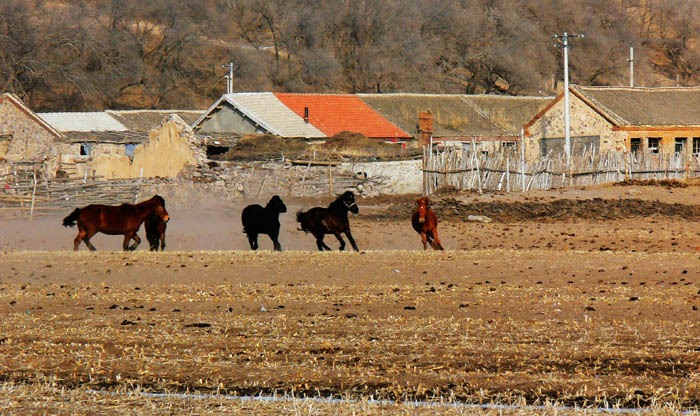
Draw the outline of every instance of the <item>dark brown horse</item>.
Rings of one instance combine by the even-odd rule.
[[[165,202],[163,198],[157,195],[150,199],[137,204],[123,204],[119,206],[113,206],[94,204],[81,208],[77,208],[68,216],[63,219],[63,225],[67,227],[73,227],[77,221],[79,233],[74,240],[74,251],[78,250],[80,242],[84,241],[90,250],[95,251],[95,247],[89,241],[98,231],[110,235],[124,235],[123,250],[135,250],[142,240],[136,235],[139,228],[146,218],[153,214],[165,222],[169,221],[169,215],[165,208]],[[131,239],[135,241],[134,246],[128,246]]]
[[[421,197],[416,200],[417,207],[412,216],[412,225],[415,231],[421,235],[422,242],[425,251],[427,247],[428,242],[434,250],[443,250],[437,231],[437,217],[434,211],[430,208],[431,202],[428,197]]]
[[[158,251],[159,247],[161,251],[164,251],[166,245],[165,240],[165,234],[167,226],[165,221],[153,213],[144,222],[144,227],[146,231],[146,236],[150,246],[150,251]]]
[[[244,232],[247,236],[252,250],[258,250],[258,234],[266,234],[271,238],[275,251],[281,251],[282,249],[278,239],[280,227],[279,215],[287,211],[286,205],[278,195],[273,196],[265,207],[257,204],[249,205],[243,209],[241,218]]]
[[[353,212],[355,214],[360,213],[353,192],[347,191],[330,204],[328,208],[318,207],[313,208],[305,212],[301,211],[297,212],[297,220],[301,226],[300,230],[307,233],[311,232],[316,238],[317,247],[319,251],[328,250],[332,250],[323,242],[324,234],[334,234],[340,243],[339,250],[344,250],[345,246],[345,242],[340,233],[344,233],[347,237],[355,251],[359,251],[351,232],[348,217],[348,211]]]

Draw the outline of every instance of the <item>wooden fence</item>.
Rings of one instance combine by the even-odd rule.
[[[537,189],[548,189],[616,182],[627,180],[672,179],[684,179],[698,177],[700,173],[700,157],[685,157],[678,154],[658,153],[637,153],[620,152],[596,153],[591,148],[571,157],[569,173],[567,170],[565,155],[552,155],[530,162],[526,161],[515,151],[505,149],[499,152],[486,154],[453,148],[438,150],[425,147],[423,158],[423,193],[429,195],[440,189],[453,188],[462,191],[468,190],[485,191],[527,191]]]
[[[34,165],[27,164],[21,168],[13,168],[11,172],[4,174],[0,174],[0,216],[33,216],[38,212],[56,210],[66,210],[94,203],[109,204],[116,205],[127,202],[134,203],[139,197],[139,191],[144,184],[139,180],[107,180],[99,176],[85,177],[80,179],[62,178],[49,178],[43,165],[38,163]]]

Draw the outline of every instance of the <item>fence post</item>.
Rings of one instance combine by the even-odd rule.
[[[333,181],[332,166],[332,162],[329,161],[329,196],[333,197]]]
[[[478,156],[476,150],[476,143],[474,138],[471,139],[472,145],[472,155],[473,153],[475,159],[476,165],[478,184],[478,193],[482,195],[482,185],[479,166],[479,161]]]
[[[506,192],[510,192],[510,181],[509,162],[509,155],[507,152],[506,157]]]
[[[524,137],[524,129],[521,129],[520,142],[520,152],[521,164],[520,162],[521,168],[520,166],[521,172],[521,187],[523,192],[525,192],[526,188],[525,181],[525,160]]]
[[[34,220],[33,219],[33,213],[35,202],[35,198],[37,185],[36,168],[36,164],[33,164],[33,186],[31,203],[30,212],[30,221]]]

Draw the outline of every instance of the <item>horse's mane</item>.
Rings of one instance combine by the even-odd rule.
[[[347,208],[344,203],[342,199],[344,194],[339,195],[334,201],[329,204],[328,209],[334,211],[347,211]]]
[[[165,200],[159,195],[154,195],[153,197],[138,204],[136,205],[143,204],[148,204],[155,203],[161,205],[165,208]]]

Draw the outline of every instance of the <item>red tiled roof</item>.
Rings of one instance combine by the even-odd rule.
[[[290,109],[303,118],[305,106],[309,109],[309,123],[330,137],[343,131],[350,131],[362,134],[369,138],[400,138],[404,139],[413,137],[374,110],[358,97],[350,95],[274,93],[276,97]]]

